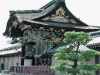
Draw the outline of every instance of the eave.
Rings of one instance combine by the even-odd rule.
[[[87,43],[87,46],[91,48],[100,48],[100,40],[99,42],[100,38],[100,37],[94,37],[93,40]]]
[[[92,38],[100,37],[100,30],[98,31],[91,32],[88,34],[90,34]]]
[[[46,29],[50,28],[54,28],[54,30],[59,29],[57,30],[61,29],[65,29],[65,31],[73,31],[71,30],[80,31],[89,32],[93,31],[97,31],[100,29],[95,27],[89,26],[83,26],[79,24],[65,23],[61,22],[49,21],[37,21],[31,20],[27,20],[22,22],[24,23],[23,26],[24,24],[31,25],[34,29],[34,27],[41,28],[39,27],[44,27]]]
[[[65,23],[61,22],[47,21],[39,21],[27,20],[25,21],[24,21],[21,23],[16,26],[18,27],[11,26],[11,30],[9,32],[9,27],[7,31],[6,29],[6,32],[3,34],[5,35],[6,33],[6,36],[8,32],[9,33],[11,34],[8,34],[8,37],[10,35],[12,37],[16,36],[14,37],[18,36],[16,37],[20,36],[24,36],[23,35],[24,30],[29,29],[37,30],[48,31],[52,31],[49,29],[53,28],[54,33],[56,31],[60,31],[61,33],[63,28],[64,32],[63,33],[66,31],[82,31],[87,32],[96,31],[100,29],[94,27],[88,26],[82,26],[78,24]],[[41,29],[42,28],[44,29]]]
[[[16,44],[16,45],[6,48],[2,49],[0,49],[0,57],[11,56],[15,56],[18,55],[16,56],[20,55],[21,51],[21,45],[20,44]]]

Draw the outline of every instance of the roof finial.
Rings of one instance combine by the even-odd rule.
[[[65,0],[53,0],[56,2],[65,2]]]

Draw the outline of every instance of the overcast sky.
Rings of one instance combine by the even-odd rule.
[[[1,0],[0,5],[0,26],[1,24],[0,31],[0,43],[1,41],[0,45],[0,49],[2,49],[10,46],[12,45],[7,44],[7,40],[8,40],[10,39],[5,37],[1,34],[5,31],[7,20],[8,22],[9,14],[9,10],[27,10],[38,9],[42,6],[51,1],[52,0]],[[70,11],[78,18],[84,22],[90,25],[92,25],[99,26],[100,24],[99,18],[100,16],[100,7],[99,9],[100,5],[100,0],[65,0],[66,2],[66,4]]]

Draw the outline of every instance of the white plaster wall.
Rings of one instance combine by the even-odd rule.
[[[91,64],[95,64],[95,57],[92,57],[89,63]],[[93,75],[95,75],[95,71],[91,71],[93,72]]]
[[[32,60],[30,59],[25,59],[24,62],[24,66],[31,66],[32,62]]]
[[[92,57],[90,61],[88,63],[86,62],[83,63],[91,64],[95,64],[95,57]],[[95,70],[91,71],[93,74],[91,75],[95,75]]]
[[[55,58],[56,57],[52,56],[52,64],[50,65],[55,66],[59,65],[59,63],[56,59],[55,61]],[[60,72],[59,71],[55,71],[55,75],[60,75]]]
[[[20,63],[21,57],[16,56],[14,57],[10,57],[0,58],[0,71],[1,69],[1,63],[3,58],[4,60],[4,70],[10,70],[10,66],[16,66],[16,64],[18,61],[20,66]]]
[[[59,63],[55,58],[56,57],[52,56],[52,66],[56,66],[60,64]],[[95,64],[95,57],[92,57],[90,61],[87,63],[94,64]],[[61,75],[59,71],[55,71],[55,75]],[[91,71],[93,72],[93,75],[95,75],[95,71]],[[67,75],[67,74],[66,73],[66,75]]]
[[[19,67],[20,65],[21,59],[20,55],[19,58],[17,55],[15,58],[14,56],[13,62],[13,66],[17,66],[17,64],[15,63],[19,62]]]
[[[19,62],[19,67],[21,64],[21,57],[19,56],[20,57],[16,56],[15,56],[13,57],[7,57],[3,58],[5,57],[1,58],[0,59],[0,72],[1,70],[1,64],[3,59],[4,59],[4,70],[10,70],[10,66],[17,66],[17,62]],[[32,60],[30,59],[25,59],[24,62],[24,66],[31,66]]]
[[[54,58],[56,57],[52,56],[52,64],[50,65],[55,66],[59,65],[59,62]],[[59,71],[55,71],[55,75],[61,75]],[[66,75],[67,75],[67,74],[66,73]]]

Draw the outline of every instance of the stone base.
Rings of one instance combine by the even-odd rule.
[[[9,71],[7,70],[1,70],[1,74],[9,74]]]

